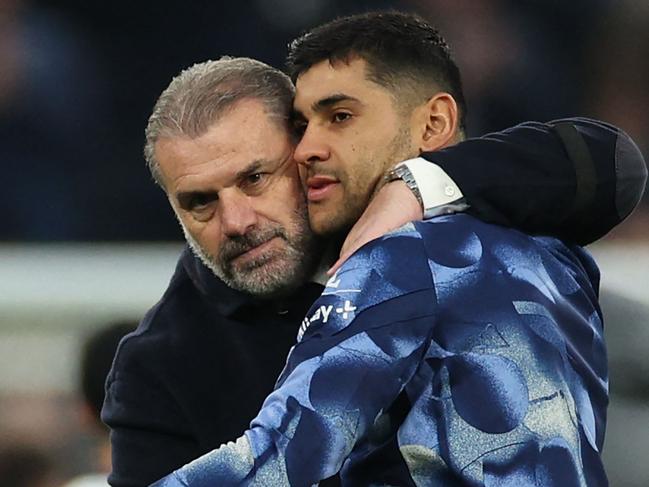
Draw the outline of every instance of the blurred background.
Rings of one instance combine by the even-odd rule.
[[[624,128],[649,156],[649,0],[414,0],[388,1],[318,0],[159,1],[0,0],[0,206],[7,210],[0,229],[0,486],[56,486],[76,475],[105,470],[105,431],[95,422],[80,366],[102,354],[89,346],[107,327],[119,334],[136,323],[167,287],[183,238],[162,192],[152,183],[142,156],[143,131],[153,103],[175,74],[191,64],[226,54],[253,57],[282,68],[287,43],[302,31],[333,17],[372,9],[393,8],[419,12],[438,26],[450,43],[462,72],[469,105],[469,135],[479,135],[528,120],[545,120],[576,115],[599,118]],[[612,486],[646,487],[649,483],[649,295],[649,199],[646,195],[639,209],[621,226],[591,248],[602,268],[602,305],[605,313],[611,370],[611,410],[604,454]]]

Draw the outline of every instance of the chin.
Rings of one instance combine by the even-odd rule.
[[[234,288],[261,298],[269,298],[283,296],[288,294],[293,291],[300,285],[304,283],[307,277],[303,263],[278,255],[272,258],[264,259],[254,263],[250,263],[250,268],[243,270],[239,270],[236,275],[230,282]]]
[[[331,218],[327,218],[326,212],[309,212],[309,224],[314,234],[321,236],[325,236],[331,232],[330,228],[335,227],[335,225]]]
[[[338,218],[328,218],[324,217],[319,219],[310,219],[310,225],[313,232],[316,235],[327,239],[336,238],[340,236],[345,236],[349,231],[353,225],[353,223],[349,223]]]

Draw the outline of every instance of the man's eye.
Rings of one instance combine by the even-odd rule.
[[[191,196],[188,206],[190,211],[199,211],[203,210],[213,202],[217,200],[217,196],[213,194],[196,194]]]
[[[248,175],[246,178],[246,183],[249,184],[256,184],[262,181],[262,180],[266,174],[264,173],[255,173]]]
[[[333,114],[332,118],[332,122],[335,123],[341,123],[346,121],[350,119],[352,116],[350,113],[346,112],[337,112]]]

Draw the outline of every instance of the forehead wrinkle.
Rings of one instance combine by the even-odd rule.
[[[233,176],[224,178],[224,181],[218,186],[226,187],[237,182],[258,171],[265,166],[279,166],[289,160],[291,152],[289,150],[285,155],[283,152],[277,160],[271,160],[267,158],[258,158],[251,161],[243,168],[235,172]],[[199,171],[192,171],[191,173],[185,174],[177,178],[175,187],[178,188],[179,184],[182,180],[196,176],[201,176],[204,174]],[[211,164],[216,162],[222,165],[229,162],[226,160],[217,161],[213,160],[209,160],[196,164],[199,166],[206,164]],[[183,190],[182,193],[197,192],[193,190],[187,191]],[[233,150],[228,153],[236,153],[237,151]],[[202,190],[198,190],[200,193]]]
[[[215,157],[200,161],[192,161],[183,165],[184,167],[183,173],[177,176],[173,181],[173,185],[176,191],[179,191],[179,187],[182,186],[185,181],[189,179],[190,181],[195,178],[199,178],[200,186],[211,185],[205,182],[206,177],[211,180],[216,172],[218,172],[220,168],[228,162],[228,156],[238,151],[232,150],[225,153],[220,154]],[[191,182],[189,186],[193,186]],[[202,170],[207,167],[208,169]]]

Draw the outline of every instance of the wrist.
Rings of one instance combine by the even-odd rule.
[[[401,163],[390,170],[385,177],[387,183],[401,182],[410,192],[415,198],[421,210],[422,216],[425,211],[425,207],[419,187],[412,172],[406,164]]]
[[[408,221],[420,220],[424,218],[424,214],[421,203],[416,197],[412,190],[408,187],[405,181],[401,179],[393,179],[385,184],[381,192],[383,197],[388,198],[393,208],[398,208],[398,212]]]
[[[406,170],[398,168],[407,167],[409,175],[412,181],[408,186],[422,206],[422,211],[425,219],[440,215],[466,210],[468,205],[460,189],[444,170],[436,164],[420,156],[400,163],[390,173],[395,173],[394,177],[398,177],[399,173],[404,174]]]

